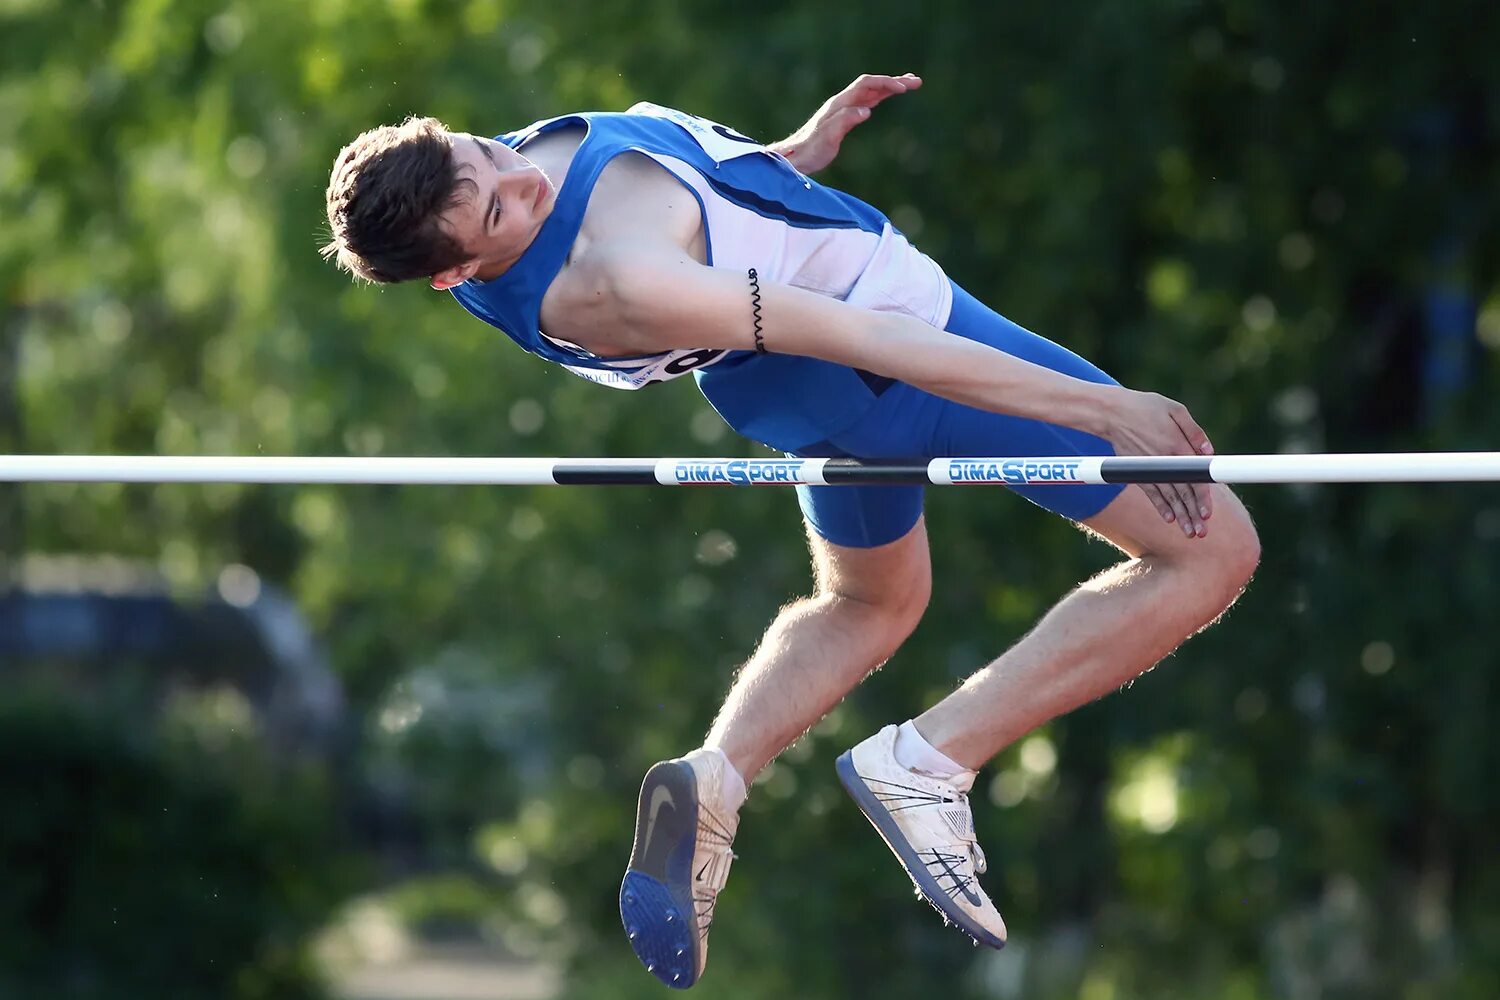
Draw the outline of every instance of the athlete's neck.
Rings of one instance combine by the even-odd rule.
[[[502,247],[496,247],[494,256],[484,259],[474,276],[478,280],[489,281],[501,276],[521,259],[534,243],[543,225],[555,209],[558,192],[565,180],[573,157],[584,135],[582,128],[566,128],[536,138],[524,144],[525,156],[547,179],[548,191],[532,210],[532,227],[523,234],[523,239]]]
[[[531,238],[522,246],[503,257],[493,260],[484,262],[474,275],[475,279],[486,282],[496,279],[505,273],[518,261],[522,258],[535,240],[536,233],[534,231]]]

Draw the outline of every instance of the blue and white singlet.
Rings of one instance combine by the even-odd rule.
[[[720,124],[655,105],[641,103],[625,113],[580,113],[546,120],[496,138],[514,149],[552,129],[583,124],[588,130],[557,193],[555,205],[532,244],[509,270],[489,282],[472,280],[451,289],[458,301],[475,316],[501,329],[522,348],[594,382],[632,390],[694,372],[707,399],[737,432],[788,452],[826,439],[859,420],[890,381],[834,363],[798,356],[722,350],[678,350],[639,357],[603,358],[548,336],[539,328],[541,298],[564,264],[579,231],[594,184],[608,162],[627,150],[644,154],[672,173],[694,194],[702,212],[709,265],[744,273],[753,266],[763,282],[796,286],[868,309],[902,312],[942,328],[952,307],[952,286],[938,264],[912,247],[881,213],[854,197],[820,185],[797,172],[782,156]]]

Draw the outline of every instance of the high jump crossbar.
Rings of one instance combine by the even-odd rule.
[[[1015,486],[1101,484],[1215,482],[1228,484],[1456,482],[1500,481],[1500,452],[1228,455],[1208,457],[994,457],[872,462],[841,458],[634,458],[297,457],[41,455],[0,455],[0,482],[225,483],[455,485],[973,485],[994,484]]]

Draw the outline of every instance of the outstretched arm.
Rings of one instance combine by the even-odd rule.
[[[760,282],[764,347],[771,352],[808,356],[871,371],[969,406],[1078,428],[1109,440],[1121,455],[1211,455],[1209,439],[1183,405],[1160,395],[1076,379],[900,314],[871,311],[793,287]],[[541,321],[551,335],[576,343],[601,356],[641,355],[687,348],[755,349],[749,287],[745,273],[705,267],[674,248],[654,243],[612,243],[594,248],[567,269],[544,298]],[[1143,486],[1163,517],[1203,536],[1211,509],[1208,488],[1184,485]]]
[[[811,175],[829,165],[836,156],[843,140],[855,126],[868,119],[873,108],[889,97],[920,87],[923,81],[914,74],[908,73],[898,77],[868,74],[862,75],[832,97],[799,129],[789,137],[768,147],[784,156],[802,174]]]

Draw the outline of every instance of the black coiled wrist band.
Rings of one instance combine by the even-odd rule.
[[[747,274],[751,287],[751,295],[753,330],[756,351],[762,354],[767,353],[764,343],[762,324],[761,299],[757,270],[749,267]]]

